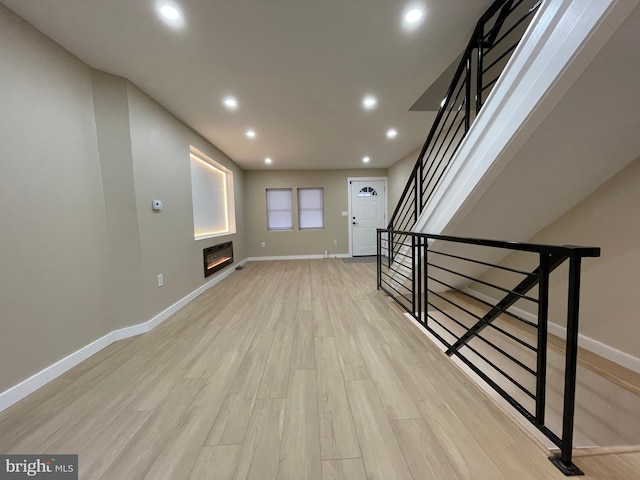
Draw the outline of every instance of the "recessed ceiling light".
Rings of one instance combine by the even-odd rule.
[[[245,132],[247,133],[245,133],[248,138],[255,138],[256,136],[256,132],[254,130],[250,129]]]
[[[267,163],[268,165],[272,163],[272,159],[268,157],[267,158],[266,157],[264,161],[266,165]]]
[[[421,20],[423,15],[423,11],[417,8],[414,8],[405,14],[405,21],[410,24],[416,23],[417,22]]]
[[[180,7],[174,0],[156,0],[155,7],[159,16],[164,23],[173,28],[180,28],[184,26],[184,16]]]
[[[179,10],[175,7],[171,5],[163,5],[160,9],[160,13],[166,18],[170,20],[174,21],[180,18],[180,14]]]
[[[402,22],[404,29],[411,30],[416,28],[423,22],[425,15],[425,10],[424,5],[414,3],[405,9],[403,18]]]
[[[387,130],[386,134],[387,138],[392,139],[396,137],[398,133],[396,129],[392,128],[391,128]]]
[[[223,99],[223,103],[225,107],[231,110],[236,110],[238,107],[238,103],[236,98],[232,96],[228,96]]]
[[[366,156],[362,158],[362,162],[365,163],[369,163],[370,161],[370,157],[368,156]]]
[[[362,105],[365,109],[370,110],[376,107],[377,103],[377,100],[375,96],[371,95],[368,95],[364,97],[362,101]]]

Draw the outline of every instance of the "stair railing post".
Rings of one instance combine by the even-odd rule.
[[[417,302],[416,319],[421,322],[422,308],[422,247],[422,236],[414,236],[417,241],[416,248],[417,264],[415,269],[416,271],[415,277],[417,281]]]
[[[578,336],[579,304],[580,290],[581,257],[573,253],[570,258],[568,293],[567,327],[565,367],[565,375],[561,448],[561,457],[551,457],[552,462],[566,475],[582,475],[581,470],[572,463],[573,434],[575,407],[576,375],[577,368]]]
[[[464,120],[465,124],[465,134],[469,131],[471,122],[471,84],[472,80],[471,63],[471,53],[470,51],[466,59],[465,96],[465,116]]]
[[[382,231],[378,228],[376,232],[377,238],[377,260],[376,258],[377,267],[376,271],[377,275],[377,289],[379,290],[381,286],[381,280],[382,258],[382,254],[381,256],[382,249],[381,245],[382,241]]]
[[[477,31],[477,61],[476,70],[477,68],[476,77],[476,116],[477,116],[482,106],[483,73],[482,74],[483,67],[484,29],[484,25],[480,25]]]
[[[423,324],[428,328],[428,307],[429,303],[428,296],[428,256],[429,240],[428,236],[424,236],[424,246],[422,252],[424,256],[424,320]]]
[[[412,310],[413,315],[415,318],[416,310],[416,260],[415,256],[416,248],[416,236],[412,234],[411,237],[411,280]]]
[[[536,421],[540,426],[544,425],[545,419],[546,389],[547,347],[548,319],[549,281],[550,267],[548,254],[541,253],[539,256],[539,278],[538,287],[539,291],[538,300],[537,355],[536,386]]]

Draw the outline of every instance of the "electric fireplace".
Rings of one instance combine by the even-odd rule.
[[[233,247],[232,242],[227,242],[221,244],[206,248],[203,251],[204,273],[205,278],[228,265],[233,263]]]

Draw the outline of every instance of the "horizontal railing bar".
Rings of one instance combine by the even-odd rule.
[[[404,273],[394,270],[390,270],[388,271],[383,271],[381,272],[385,277],[401,286],[409,291],[411,290],[410,287],[403,285],[402,282],[395,278],[394,274],[402,277],[406,280],[411,280],[409,276],[408,278]],[[394,275],[389,274],[389,272],[393,273]]]
[[[477,337],[496,350],[530,373],[535,376],[536,372],[532,369],[523,363],[518,359],[501,349],[491,342],[480,335],[477,335]],[[427,301],[427,304],[439,312],[464,329],[468,329],[468,327],[463,324],[433,303]],[[458,339],[461,338],[451,332],[449,332],[452,336]],[[438,323],[444,328],[445,328],[442,324]]]
[[[441,322],[437,319],[430,315],[428,315],[432,322],[434,322],[437,324],[450,335],[455,338],[458,338],[454,333]]]
[[[535,424],[535,417],[519,402],[515,398],[509,394],[493,380],[468,359],[463,355],[458,352],[456,352],[461,361],[462,361],[487,383],[503,398],[513,407],[530,421]]]
[[[486,306],[493,309],[497,306],[490,303],[453,286],[438,279],[429,275],[429,279],[430,279],[453,290]],[[505,309],[500,309],[500,314],[504,314],[527,325],[537,329],[537,324],[523,318]],[[476,319],[480,320],[482,318],[474,315]],[[458,305],[452,302],[451,302],[453,305]]]
[[[460,348],[483,329],[490,325],[501,315],[517,302],[518,298],[514,293],[509,293],[502,299],[488,312],[454,345],[453,350]],[[513,289],[513,292],[518,292],[525,293],[539,284],[539,277],[531,277],[523,280]],[[549,265],[549,272],[554,270],[562,264],[568,257],[564,255],[548,255]],[[579,261],[581,257],[572,256],[570,262]],[[541,267],[539,265],[535,271],[539,272]],[[451,355],[452,351],[448,351],[447,354]]]
[[[468,344],[465,346],[493,368],[500,374],[518,388],[524,393],[534,400],[535,400],[535,395],[532,393],[512,377],[490,360],[481,354],[475,349]]]
[[[403,303],[397,300],[397,299],[392,293],[387,290],[382,286],[381,285],[381,289],[386,293],[399,305],[409,313],[415,318],[416,318],[415,313],[408,307]],[[397,294],[401,295],[398,291]]]
[[[396,270],[392,270],[394,273],[406,279],[407,280],[411,280],[411,278],[400,272]],[[393,281],[409,291],[411,291],[410,287],[406,287],[396,280]],[[386,272],[384,271],[383,270],[382,274],[389,278],[393,280],[394,278]]]
[[[407,294],[411,294],[411,289],[407,287],[406,287],[400,282],[394,278],[383,272],[382,281],[383,281],[388,285],[391,287],[395,286],[396,288],[395,292],[400,293],[404,292]],[[401,289],[402,291],[398,290],[396,289]]]
[[[490,322],[487,326],[496,330],[509,338],[515,342],[536,353],[536,348],[528,343],[494,324]],[[482,318],[470,311],[445,297],[441,296],[437,292],[427,289],[428,292],[435,295],[471,316],[477,320],[481,320]],[[466,293],[461,290],[458,290],[435,278],[428,277],[429,279],[451,288],[470,297],[476,298]],[[495,305],[487,304],[488,306],[493,308]],[[464,327],[468,330],[469,330],[469,327]]]
[[[469,244],[521,251],[525,251],[566,256],[587,257],[599,257],[601,252],[599,247],[572,246],[568,245],[561,246],[508,241],[504,241],[466,237],[458,237],[445,235],[429,234],[406,231],[401,231],[389,229],[376,229],[384,232],[388,232],[395,235],[399,234],[412,235],[428,239],[448,241],[454,243]]]
[[[489,377],[479,369],[469,360],[463,356],[459,358],[466,365],[493,389],[518,412],[528,421],[537,428],[559,448],[562,442],[558,435],[545,426],[538,423],[534,415],[530,412]],[[443,339],[435,330],[427,325],[421,323],[425,329],[442,343],[446,348],[450,348],[450,344]],[[432,321],[437,321],[431,317]]]
[[[391,285],[383,280],[382,283],[386,285],[398,295],[402,298],[406,300],[407,300],[402,293],[397,290]],[[390,296],[391,296],[397,301],[396,297],[392,294],[393,293],[388,292]],[[401,302],[397,302],[401,304],[403,303]]]
[[[444,174],[447,170],[453,158],[449,158],[444,168],[440,170],[440,174],[439,174],[430,191],[429,195],[425,198],[423,198],[423,202],[422,207],[424,207],[435,191],[436,188],[442,178]],[[461,127],[464,126],[464,118],[459,124],[454,135],[454,139],[458,133]],[[452,153],[452,157],[454,152],[455,152],[462,142],[465,136],[462,136],[459,140],[457,144]],[[450,146],[447,148],[447,151]]]
[[[447,124],[449,124],[449,129],[448,127],[447,132],[443,138],[448,138],[452,128],[455,123],[460,115],[464,102],[456,109],[456,113],[450,123],[449,118],[453,110],[450,110],[445,120],[442,124],[441,128],[436,137],[436,141],[432,142],[433,143],[430,153],[429,151],[428,159],[433,152],[444,129]],[[440,147],[436,153],[436,157],[438,156],[440,151],[442,147],[442,142],[440,142]]]
[[[492,62],[485,68],[482,71],[483,76],[487,72],[497,64],[506,56],[510,53],[517,47],[520,42],[518,41],[511,46],[496,59]]]
[[[491,342],[480,335],[476,336],[483,341],[488,345],[511,360],[525,370],[531,374],[535,376],[536,372],[518,359],[501,349]],[[433,303],[427,301],[427,304],[440,313],[448,318],[459,326],[465,329],[469,328],[463,324]],[[445,326],[432,316],[429,316],[456,339],[460,338],[451,331],[446,328]]]
[[[501,43],[504,39],[524,22],[531,14],[535,12],[537,5],[526,12],[522,17],[518,20],[500,37],[494,41],[492,45],[485,50],[485,52],[488,52]]]
[[[505,293],[512,293],[518,296],[523,299],[527,300],[536,304],[539,303],[537,299],[524,294],[521,294],[497,285],[492,284],[452,270],[430,262],[427,262],[427,265],[453,274],[473,281],[490,287],[501,291]]]
[[[510,268],[477,260],[473,259],[437,251],[433,250],[429,250],[429,253],[431,253],[450,257],[462,260],[495,268],[503,270],[528,276],[534,276],[537,275],[533,273]]]
[[[435,337],[445,346],[448,348],[450,345],[443,337],[426,323],[424,323],[420,322],[427,331]],[[427,319],[429,318],[440,325],[440,322],[433,318],[427,314]],[[445,326],[443,328],[446,330]]]
[[[514,356],[505,351],[485,338],[480,334],[476,336],[495,350],[503,355],[529,373],[535,377],[538,373],[530,367],[525,364],[520,360]]]
[[[503,310],[501,313],[518,321],[536,329],[538,328],[538,324],[520,316],[508,310]],[[456,289],[456,291],[467,297],[488,307],[491,308],[495,307],[495,304],[482,299],[481,298],[464,291],[465,290]]]
[[[436,305],[431,302],[427,301],[427,305],[431,306],[432,308],[436,310],[440,313],[444,315],[456,324],[467,331],[468,327],[458,320],[446,312]],[[454,337],[459,338],[459,336],[454,334],[450,332]],[[439,296],[436,292],[431,292],[429,293],[433,293],[437,296]]]
[[[503,17],[503,21],[501,22],[496,21],[493,27],[484,34],[482,38],[483,42],[486,42],[489,37],[492,36],[497,37],[497,35],[504,25],[504,20],[508,17],[522,4],[524,0],[519,0],[513,5],[505,12],[503,7],[501,14]],[[489,19],[488,18],[487,23]]]
[[[500,75],[498,75],[492,80],[484,85],[481,90],[483,92],[487,89],[491,87],[497,82],[500,77]]]

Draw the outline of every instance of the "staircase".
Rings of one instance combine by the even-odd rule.
[[[378,286],[396,300],[447,352],[475,374],[560,449],[560,454],[549,458],[568,476],[582,473],[572,464],[579,308],[580,266],[583,258],[600,256],[597,248],[549,246],[491,240],[486,238],[530,238],[636,158],[634,132],[637,122],[626,98],[615,93],[634,88],[633,75],[609,79],[615,90],[593,99],[593,91],[601,91],[599,72],[609,72],[620,58],[635,58],[635,44],[626,41],[640,21],[639,2],[633,0],[572,2],[568,0],[520,1],[497,0],[479,20],[387,228],[378,232]],[[549,349],[548,319],[566,318],[566,341],[560,350]],[[566,276],[566,292],[558,306],[549,302],[549,277],[558,268],[557,276]],[[506,268],[501,261],[515,254],[528,258],[525,268]],[[594,110],[592,123],[570,121],[577,111],[588,116]],[[487,282],[487,272],[500,271],[501,282]],[[602,135],[607,137],[607,148],[603,150]]]

